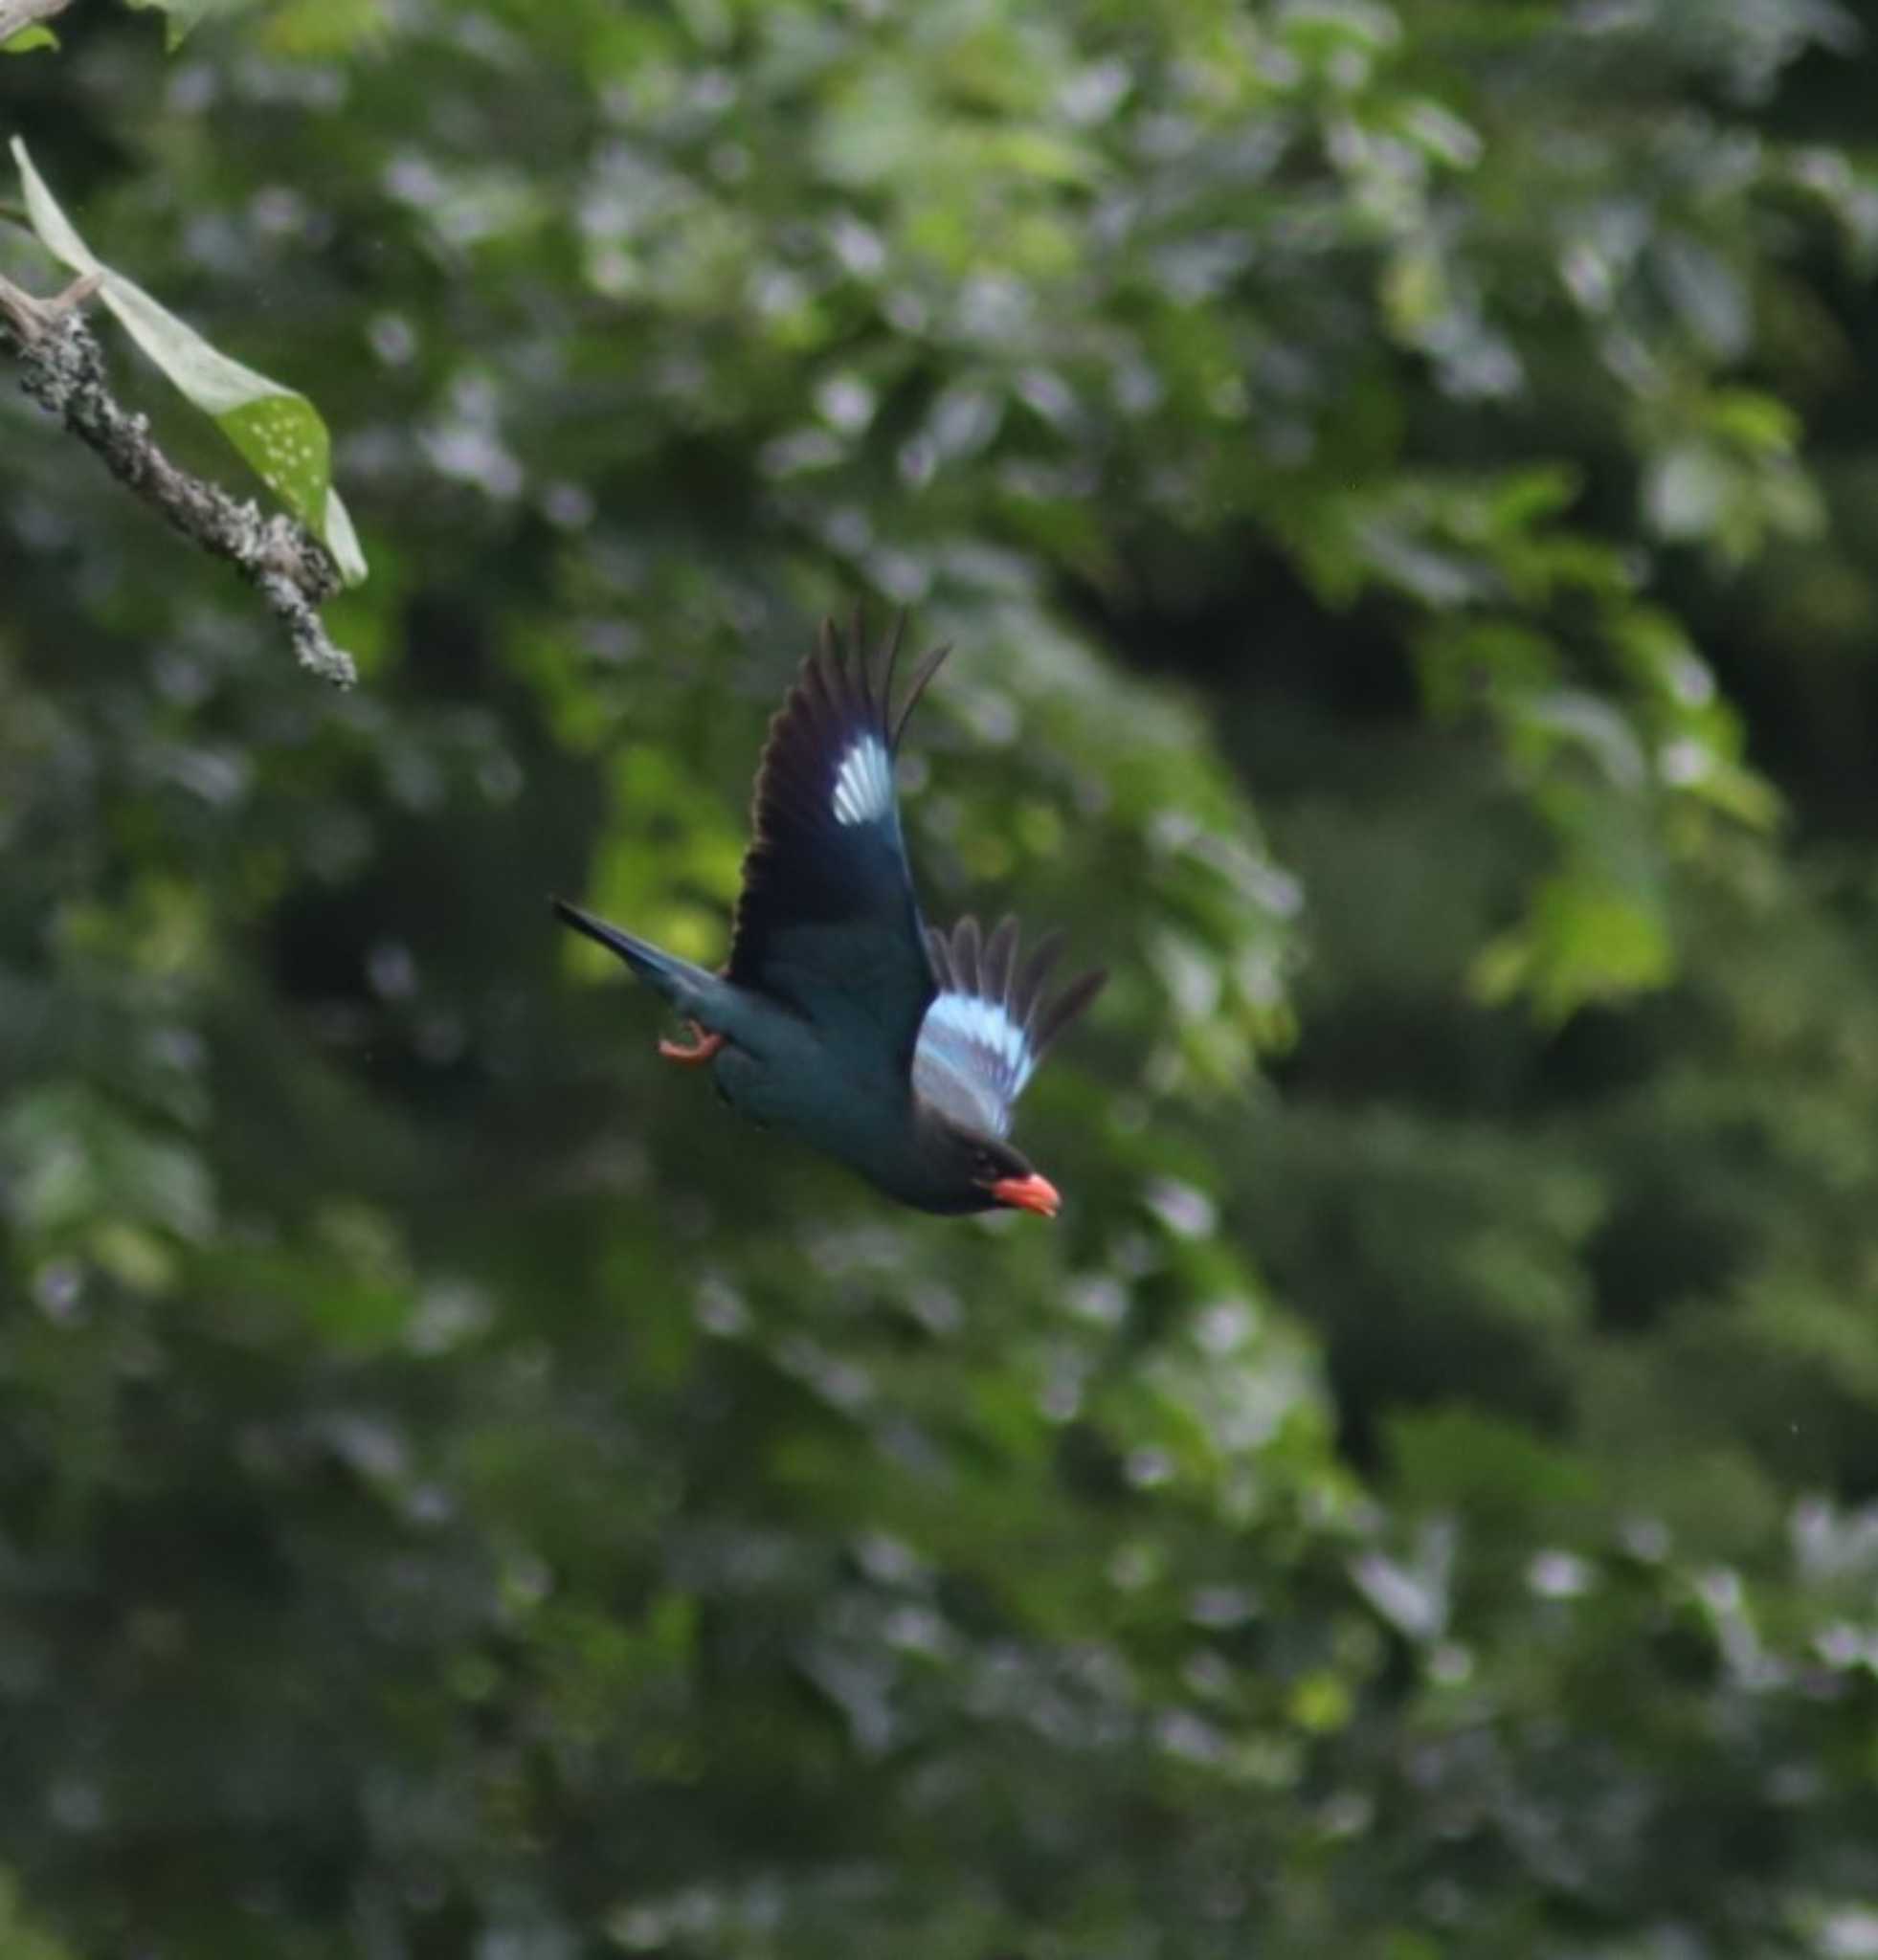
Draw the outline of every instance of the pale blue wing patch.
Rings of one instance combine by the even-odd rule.
[[[955,1122],[1000,1138],[1009,1131],[1012,1109],[1055,1036],[1088,1005],[1105,981],[1101,970],[1089,971],[1053,994],[1045,990],[1062,939],[1047,933],[1020,962],[1017,922],[1008,916],[987,939],[969,915],[949,934],[929,931],[928,941],[937,990],[921,1025],[911,1071],[916,1091]]]
[[[974,1127],[1001,1137],[1009,1132],[1012,1106],[1031,1076],[1036,1062],[1022,1028],[1000,1001],[957,991],[942,991],[934,997],[922,1025],[913,1061],[913,1085],[922,1096]]]
[[[886,745],[871,731],[859,737],[844,752],[836,769],[831,800],[836,821],[845,827],[891,818],[895,810],[893,769]]]

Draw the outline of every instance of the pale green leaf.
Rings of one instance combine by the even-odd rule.
[[[190,32],[213,15],[235,12],[254,4],[254,0],[127,0],[127,4],[138,11],[154,11],[165,14],[166,51],[174,53]]]
[[[42,25],[34,25],[25,28],[0,44],[0,53],[14,55],[29,53],[42,48],[56,49],[60,44],[51,29]]]
[[[1645,478],[1644,501],[1650,522],[1659,536],[1684,542],[1706,536],[1717,526],[1729,490],[1728,470],[1710,448],[1695,444],[1681,444],[1654,459]]]
[[[20,1896],[16,1882],[10,1871],[0,1870],[0,1949],[12,1960],[71,1960],[72,1949],[58,1941],[31,1919]]]
[[[255,39],[270,53],[295,59],[313,59],[347,54],[386,31],[385,0],[283,0],[256,27]]]
[[[328,487],[323,524],[314,526],[332,555],[346,584],[353,586],[363,583],[368,575],[368,566],[353,524],[337,490]]]
[[[272,392],[231,407],[216,417],[225,433],[277,496],[304,517],[321,512],[330,474],[330,442],[323,422],[302,396]]]
[[[311,401],[222,353],[134,282],[101,263],[73,227],[33,166],[24,144],[16,137],[11,144],[32,225],[48,250],[74,271],[100,277],[101,299],[140,347],[191,403],[208,414],[279,499],[328,546],[347,584],[362,582],[367,570],[353,527],[330,481],[330,437]]]

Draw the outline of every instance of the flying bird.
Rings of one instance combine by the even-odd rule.
[[[679,1065],[707,1065],[723,1099],[757,1123],[795,1136],[856,1170],[896,1200],[936,1214],[965,1214],[1010,1206],[1054,1217],[1060,1193],[1008,1140],[1013,1108],[1052,1040],[1095,998],[1107,975],[1091,970],[1054,992],[1048,985],[1061,939],[1048,934],[1020,959],[1017,922],[1008,917],[987,936],[969,915],[948,934],[924,924],[908,867],[895,791],[894,760],[909,712],[950,650],[942,644],[917,660],[896,712],[892,689],[905,618],[882,656],[864,647],[859,616],[845,635],[827,621],[769,729],[756,778],[751,829],[727,967],[714,974],[556,898],[553,908],[565,923],[615,953],[689,1024],[690,1045],[660,1039],[658,1052]]]

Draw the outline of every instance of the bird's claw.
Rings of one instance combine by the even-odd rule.
[[[708,1062],[726,1044],[727,1037],[722,1033],[706,1033],[696,1020],[685,1023],[695,1044],[687,1047],[662,1037],[658,1044],[658,1053],[668,1060],[694,1066]]]

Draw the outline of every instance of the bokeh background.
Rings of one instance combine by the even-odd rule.
[[[0,1949],[11,1960],[1227,1960],[1878,1955],[1878,507],[1876,47],[1825,0],[295,0],[218,9],[171,55],[157,15],[77,0],[56,51],[0,57],[0,110],[101,256],[324,412],[373,575],[327,612],[365,672],[349,696],[299,673],[250,591],[168,532],[0,376]],[[907,747],[907,831],[931,916],[1018,904],[1116,977],[1027,1099],[1022,1138],[1068,1196],[1058,1225],[920,1218],[729,1118],[697,1080],[655,1061],[656,1006],[547,918],[557,889],[703,959],[722,950],[760,731],[821,612],[860,601],[959,645]],[[242,466],[103,320],[116,379],[181,458],[238,484]],[[43,293],[63,279],[20,228],[0,224],[0,269]]]

